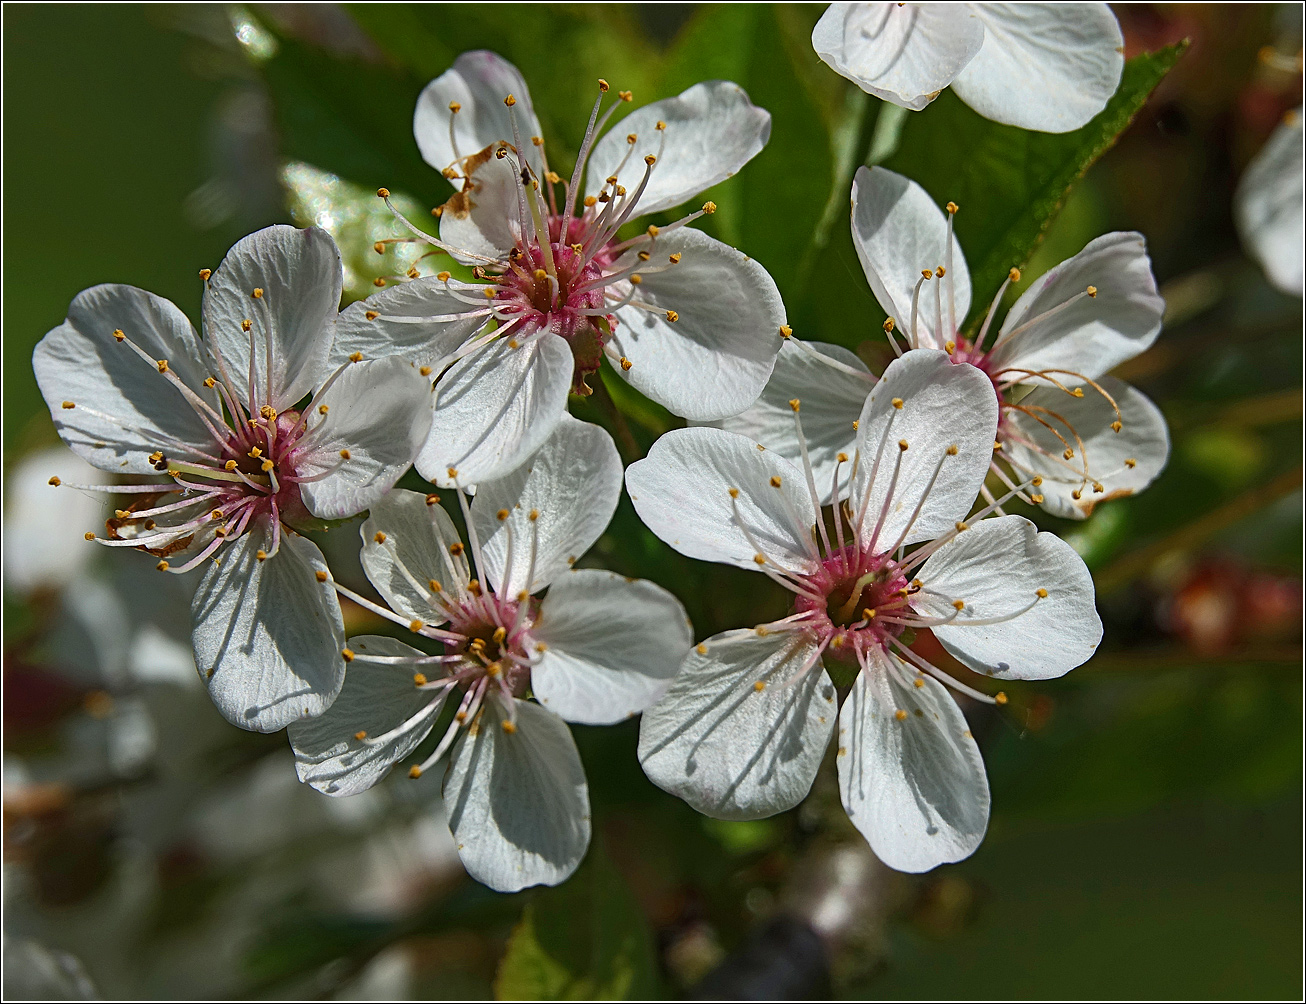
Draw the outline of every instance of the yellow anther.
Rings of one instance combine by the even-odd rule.
[[[657,159],[655,155],[650,154],[644,158],[646,165],[651,166],[655,164]]]
[[[596,205],[597,201],[596,196],[589,195],[584,197],[583,201],[583,205],[588,208],[591,208]]]
[[[448,180],[453,181],[459,177],[457,170],[451,166],[442,169],[441,174]],[[499,151],[501,157],[503,155],[503,151]]]
[[[465,550],[464,545],[460,542],[455,542],[449,546],[450,553],[454,556],[461,556]]]
[[[679,320],[679,315],[677,311],[673,310],[666,310],[666,320],[673,323]]]
[[[898,446],[901,452],[905,452],[909,447],[908,441],[904,439],[898,440]]]
[[[634,285],[639,285],[643,282],[642,275],[635,273],[629,277],[629,281]],[[647,260],[647,255],[645,257]]]
[[[959,452],[956,444],[951,444],[945,452],[949,456],[956,456]]]
[[[1022,274],[1018,268],[1013,267],[1009,270],[1008,277],[1009,281],[1013,283],[1019,282]]]
[[[1122,428],[1122,424],[1119,420],[1112,422],[1111,427],[1114,432],[1119,433]]]
[[[634,364],[627,358],[623,356],[619,358],[619,363],[624,371],[629,371]]]
[[[216,379],[210,376],[203,381],[203,385],[207,388],[213,388],[216,384]]]
[[[535,270],[533,274],[535,279],[538,281],[544,281],[547,277],[547,271],[541,268]]]
[[[157,563],[156,568],[159,572],[167,571],[169,567],[169,563],[165,560],[162,560]]]
[[[1067,448],[1063,453],[1063,458],[1070,461],[1074,456],[1074,452],[1073,448]]]
[[[539,519],[540,513],[538,509],[532,508],[528,514],[528,521],[534,522]]]
[[[339,455],[343,460],[347,460],[351,459],[351,452],[347,449],[343,449],[339,451]]]
[[[514,338],[508,340],[508,345],[510,349],[514,350],[518,348],[520,343]]]
[[[115,517],[120,520],[129,518],[131,514],[127,510],[117,509],[115,511]]]
[[[1096,298],[1098,290],[1096,286],[1089,285],[1086,290],[1087,293],[1090,298]]]
[[[946,211],[950,214],[954,214],[958,211],[959,207],[955,202],[949,201],[945,207]]]
[[[1046,588],[1040,588],[1036,590],[1036,596],[1040,599],[1046,599],[1049,595]]]
[[[446,282],[451,278],[451,273],[448,271],[440,271],[436,276],[439,281]]]
[[[887,333],[892,333],[896,323],[894,318],[891,316],[886,318],[882,325],[883,330]]]
[[[1042,504],[1044,500],[1044,494],[1035,493],[1030,495],[1031,501],[1035,504]]]
[[[852,427],[854,431],[858,431],[859,425],[859,420],[853,420]]]
[[[1082,389],[1077,387],[1072,389],[1070,393],[1077,398],[1084,398],[1084,393]]]
[[[924,269],[921,273],[923,277],[927,280],[933,278],[933,274],[932,270],[928,269]]]
[[[366,730],[360,730],[354,734],[354,739],[361,742],[367,738],[367,734]]]
[[[599,88],[601,92],[606,93],[609,89],[609,85],[607,81],[603,78],[599,78],[598,83]]]
[[[94,533],[89,531],[84,534],[84,539],[88,541],[92,541],[96,539]]]
[[[619,93],[619,99],[625,102],[629,102],[633,100],[633,92],[629,90],[624,90]]]
[[[701,643],[696,646],[695,651],[700,655],[707,655],[708,650],[706,645]]]
[[[1073,499],[1077,501],[1082,497],[1082,492],[1079,488],[1071,491],[1071,494]]]
[[[908,714],[905,710],[899,709],[894,712],[896,720],[901,721],[905,720],[908,716]]]
[[[497,511],[496,516],[499,521],[505,521],[509,515],[509,510],[505,508],[502,508]]]
[[[419,373],[423,376],[429,376],[432,371],[432,367],[428,366],[419,367]]]
[[[1137,464],[1137,460],[1134,458],[1126,458],[1124,462],[1128,468],[1135,468]]]
[[[657,237],[659,233],[659,228],[655,225],[650,224],[647,229],[648,236],[653,237]]]
[[[425,685],[428,681],[426,676],[419,672],[414,674],[413,679],[415,685],[419,687]]]
[[[773,475],[770,479],[771,486],[777,488],[781,487],[782,481],[781,477],[777,475]]]
[[[957,521],[954,525],[957,532],[962,532],[970,529],[967,523],[963,521]]]
[[[1095,493],[1101,493],[1105,491],[1104,486],[1099,482],[1094,481],[1092,488]]]
[[[950,340],[945,342],[944,348],[947,353],[950,354],[954,352],[956,348],[956,344],[955,341]]]
[[[323,570],[316,570],[315,575],[316,581],[320,583],[325,583],[328,579],[328,573]]]
[[[120,329],[115,329],[112,333],[116,341],[121,342],[125,339],[125,333]]]
[[[952,602],[952,606],[958,611],[963,610],[965,606],[965,602],[961,599],[957,599]]]
[[[408,626],[410,631],[416,633],[420,633],[423,629],[425,625],[420,619],[412,619]]]
[[[761,566],[766,564],[766,560],[765,556],[759,553],[754,556],[755,563]]]
[[[349,355],[348,360],[349,362],[354,363],[361,362],[364,358],[362,353],[359,351],[355,351]]]
[[[837,454],[836,460],[840,463],[848,462],[849,458],[847,454],[843,452]]]
[[[451,101],[448,106],[450,111],[455,114],[459,112],[462,106],[459,102],[455,101]]]
[[[266,552],[260,549],[256,553],[256,559],[261,562],[266,560],[268,556]]]
[[[754,689],[756,692],[760,692],[764,691],[766,685],[764,681],[759,680],[754,683]]]
[[[904,402],[902,398],[895,397],[891,401],[891,406],[897,410],[901,410],[904,406]]]
[[[418,765],[412,765],[409,770],[408,775],[409,779],[416,779],[420,778],[422,774],[422,768]]]
[[[779,330],[780,335],[785,339],[789,339],[793,333],[792,328],[788,325],[782,325]]]
[[[74,402],[70,401],[63,401],[61,407],[65,410],[71,410],[76,407]]]
[[[252,458],[256,459],[262,456],[262,450],[258,447],[253,447],[248,453],[247,455]]]
[[[492,636],[495,643],[501,645],[503,644],[506,638],[507,630],[505,626],[498,626],[495,630]]]
[[[678,264],[683,256],[679,251],[670,255],[669,256],[669,262],[672,264]]]
[[[382,199],[389,198],[390,194],[389,190],[383,187],[377,189],[377,196]]]
[[[754,628],[755,634],[760,637],[765,637],[770,634],[769,630],[765,625],[760,625]]]
[[[433,592],[438,593],[442,592],[442,586],[437,579],[431,578],[433,579],[428,579],[428,586]]]
[[[874,608],[864,608],[862,612],[863,619],[868,620],[872,620],[876,618],[877,614],[877,610]]]
[[[1003,445],[1001,441],[994,441],[993,448],[993,452],[998,452],[1003,449]]]
[[[169,368],[168,360],[164,359],[159,359],[157,363],[158,372],[162,374],[167,372]]]
[[[386,244],[382,241],[376,241],[373,245],[374,252],[379,255],[384,253],[386,249]]]
[[[796,398],[788,400],[789,405],[793,412],[799,412],[800,408],[800,399]]]
[[[212,274],[211,270],[207,268],[202,268],[198,273],[200,277],[203,281],[208,281]]]
[[[458,473],[457,468],[451,467],[447,467],[447,476],[452,479],[457,477]]]
[[[944,266],[940,265],[935,270],[937,277],[941,278],[945,276],[946,271]]]
[[[383,277],[378,277],[373,280],[373,285],[379,288],[386,287],[386,281]]]
[[[60,486],[62,482],[58,476],[52,476],[47,483],[52,486]]]
[[[1036,487],[1040,486],[1043,482],[1043,478],[1039,475],[1035,475],[1031,480],[1031,484]]]
[[[388,539],[387,534],[381,531],[377,531],[374,535],[373,539],[378,544],[384,543]]]
[[[1003,692],[998,692],[995,696],[995,702],[999,705],[1005,705],[1008,701],[1007,695]]]
[[[507,734],[512,734],[516,732],[516,726],[512,721],[504,720],[501,723],[502,730]]]
[[[227,460],[224,465],[225,470],[230,471],[234,471],[238,467],[236,460]]]
[[[738,489],[732,487],[728,489],[730,495],[732,499],[738,498],[739,494]]]
[[[516,99],[514,95],[508,94],[504,100],[504,104],[509,107],[513,107],[516,103]]]

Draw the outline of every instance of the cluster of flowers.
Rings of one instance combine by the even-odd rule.
[[[1164,466],[1169,446],[1161,413],[1140,393],[1104,374],[1157,337],[1163,309],[1140,234],[1108,233],[1034,283],[992,332],[1005,284],[972,338],[963,334],[971,285],[951,218],[913,181],[882,169],[859,170],[852,193],[852,236],[897,358],[878,376],[847,349],[795,338],[774,282],[757,261],[687,225],[716,208],[710,201],[675,222],[634,230],[631,220],[678,206],[740,169],[767,144],[771,119],[732,82],[706,82],[608,123],[631,96],[601,83],[573,172],[554,172],[524,79],[497,55],[473,51],[422,91],[414,121],[421,155],[456,186],[433,237],[394,212],[409,236],[467,267],[391,286],[341,311],[341,255],[325,231],[274,226],[242,239],[205,281],[202,338],[174,304],[136,288],[109,284],[84,291],[35,351],[34,370],[63,440],[94,466],[125,478],[101,489],[125,498],[98,543],[147,551],[165,572],[205,568],[192,605],[195,662],[216,706],[232,724],[262,732],[287,729],[301,780],[332,796],[368,789],[437,732],[413,777],[447,760],[443,791],[450,826],[468,872],[496,890],[563,881],[581,861],[591,836],[587,784],[567,723],[610,724],[643,713],[638,755],[650,779],[715,818],[753,819],[791,808],[807,794],[834,731],[844,807],[879,856],[894,868],[917,872],[970,855],[986,830],[990,798],[977,744],[949,688],[979,702],[1005,703],[955,679],[912,646],[924,629],[968,669],[1003,681],[1057,678],[1089,658],[1102,637],[1090,574],[1070,546],[1003,508],[1016,499],[1062,517],[1085,518],[1100,501],[1142,490]],[[916,109],[949,83],[979,112],[1043,130],[1075,129],[1103,107],[1121,76],[1120,34],[1106,6],[833,4],[813,34],[821,58],[874,94]],[[646,526],[683,555],[757,570],[794,594],[790,615],[697,643],[681,603],[661,586],[573,565],[604,533],[623,487],[622,462],[607,432],[567,415],[569,394],[585,395],[604,358],[621,378],[692,425],[666,434],[623,477]],[[362,514],[362,566],[384,605],[339,584],[307,533]],[[340,595],[410,633],[346,638]],[[439,492],[394,488],[410,465]],[[1002,98],[1026,74],[1029,103]],[[465,542],[442,505],[461,512]]]

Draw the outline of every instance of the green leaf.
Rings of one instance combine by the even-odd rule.
[[[1065,134],[1036,133],[982,119],[948,89],[925,110],[907,118],[897,150],[884,165],[919,182],[940,205],[952,200],[961,206],[955,218],[956,232],[972,274],[972,317],[980,319],[1012,266],[1024,266],[1074,184],[1127,127],[1148,96],[1187,48],[1186,41],[1127,61],[1119,88],[1103,112],[1081,129]]]
[[[580,999],[648,999],[658,995],[654,949],[649,926],[620,875],[597,847],[579,872],[560,887],[540,891],[526,907],[501,960],[494,987],[497,999],[575,1000]]]

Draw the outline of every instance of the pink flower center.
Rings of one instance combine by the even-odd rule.
[[[889,638],[898,638],[905,628],[901,623],[885,622],[880,618],[907,613],[908,598],[915,588],[890,555],[877,555],[868,550],[859,552],[853,544],[828,555],[820,564],[818,570],[803,577],[802,584],[807,591],[795,600],[795,613],[808,614],[807,621],[823,637],[829,638],[829,650],[834,656],[850,659],[876,645],[887,648]]]

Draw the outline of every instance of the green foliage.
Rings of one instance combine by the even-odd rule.
[[[639,908],[620,876],[599,849],[594,848],[580,871],[562,886],[540,891],[527,905],[500,964],[494,988],[498,1000],[646,999],[657,996],[656,964],[651,933]]]
[[[1103,111],[1082,129],[1063,134],[1035,133],[983,119],[947,90],[924,111],[907,119],[897,150],[884,165],[919,182],[940,205],[951,200],[961,207],[954,224],[973,279],[972,317],[978,322],[1011,267],[1024,265],[1075,184],[1126,128],[1154,88],[1186,50],[1185,42],[1148,54],[1139,55],[1126,64],[1119,89]]]

